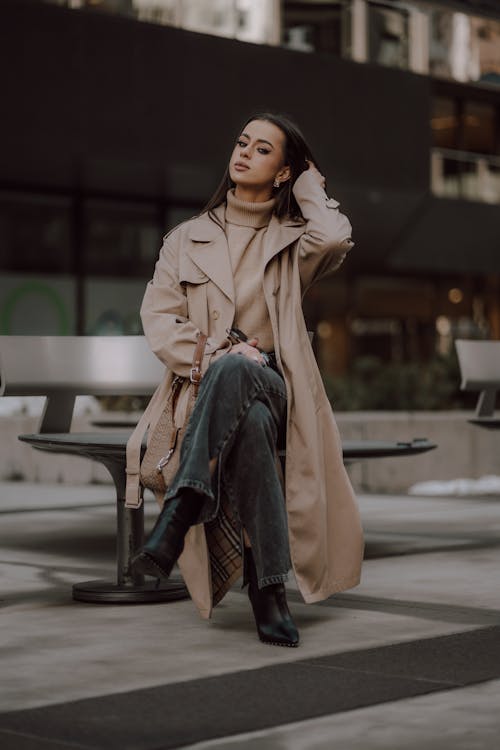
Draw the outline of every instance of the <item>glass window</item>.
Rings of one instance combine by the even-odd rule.
[[[326,52],[334,55],[341,56],[347,44],[348,26],[348,10],[349,4],[340,0],[328,3],[288,0],[284,5],[282,25],[283,29],[283,45],[289,48],[304,51]]]
[[[86,277],[84,287],[84,301],[85,318],[84,327],[86,335],[142,335],[142,328],[139,313],[147,282],[134,279],[121,279]]]
[[[429,15],[430,20],[429,29],[430,36],[429,45],[429,69],[431,74],[436,76],[449,78],[452,77],[452,67],[451,52],[453,32],[453,15],[450,11],[438,9],[431,9]]]
[[[441,197],[456,198],[464,198],[468,200],[485,202],[494,204],[500,202],[500,159],[493,157],[487,157],[459,152],[455,155],[451,152],[444,153],[436,149],[432,154],[431,167],[433,193]]]
[[[439,148],[452,149],[481,154],[494,155],[498,153],[500,145],[498,132],[499,128],[498,122],[499,118],[496,107],[489,103],[476,100],[466,100],[438,96],[434,98],[431,122],[433,145]]]
[[[235,2],[232,0],[213,0],[209,3],[204,2],[204,0],[184,0],[181,7],[181,25],[185,28],[195,31],[214,34],[224,36],[235,36],[237,24],[237,18]]]
[[[471,34],[475,52],[478,59],[478,81],[500,85],[500,21],[496,21],[489,19],[471,18]]]
[[[431,125],[433,141],[434,146],[441,148],[456,149],[459,147],[459,118],[457,110],[457,104],[454,99],[442,97],[435,97],[433,104],[433,108],[431,120]]]
[[[475,17],[453,11],[433,8],[429,11],[430,25],[430,71],[433,75],[451,78],[460,81],[478,81],[500,85],[500,21]]]
[[[139,20],[141,20],[169,25],[179,25],[179,0],[133,0],[134,12]]]
[[[71,218],[71,205],[69,199],[33,194],[24,194],[4,191],[0,196],[0,268],[4,270],[65,273],[73,270],[74,264],[72,245]]]
[[[271,44],[278,43],[280,34],[279,11],[279,0],[212,0],[208,3],[204,0],[183,0],[179,7],[180,16],[179,24],[184,28],[205,33],[230,37],[235,37],[246,41]]]
[[[64,275],[13,273],[0,274],[0,335],[67,335],[76,333],[76,283],[74,278]]]
[[[235,37],[244,41],[256,43],[279,44],[281,40],[280,5],[280,0],[236,0],[237,25]]]
[[[470,101],[466,101],[464,107],[463,117],[462,146],[463,150],[479,153],[488,154],[494,154],[496,150],[496,125],[495,108],[491,105],[486,103]]]
[[[439,152],[432,153],[432,169],[431,176],[433,193],[439,197],[456,198],[461,197],[461,186],[462,160],[448,156],[444,156]]]
[[[84,267],[85,273],[101,275],[150,277],[161,242],[162,231],[156,206],[124,202],[102,201],[88,200],[85,206],[85,223],[86,229],[84,245]]]
[[[369,59],[373,62],[392,67],[407,69],[409,64],[409,17],[408,12],[402,9],[388,7],[387,4],[370,2],[368,6],[369,46]]]

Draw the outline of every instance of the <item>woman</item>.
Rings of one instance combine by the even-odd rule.
[[[343,465],[340,440],[311,347],[301,308],[301,296],[314,281],[336,269],[352,246],[350,223],[324,191],[325,182],[299,129],[282,115],[260,114],[249,119],[238,134],[224,178],[204,211],[167,234],[141,309],[144,330],[152,349],[168,368],[157,406],[160,411],[175,375],[189,377],[199,333],[208,335],[201,366],[203,375],[197,400],[184,435],[178,470],[165,496],[165,503],[149,539],[133,560],[134,572],[167,578],[177,559],[192,598],[205,618],[243,571],[260,639],[264,642],[284,646],[298,646],[299,634],[288,609],[284,585],[291,567],[305,602],[315,602],[358,584],[362,554],[362,534],[354,496]],[[129,450],[129,497],[138,491],[137,464]],[[277,453],[278,445],[286,445],[285,500]],[[180,399],[176,409],[176,422],[189,418]],[[246,342],[227,333],[234,327],[248,335]]]

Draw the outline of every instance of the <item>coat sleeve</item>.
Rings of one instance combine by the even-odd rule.
[[[306,222],[305,232],[299,239],[297,248],[301,281],[303,293],[315,281],[338,268],[354,244],[351,238],[352,227],[348,219],[338,209],[339,204],[334,198],[329,198],[323,189],[309,171],[305,170],[297,179],[293,187],[293,192]]]
[[[189,377],[199,330],[193,322],[189,320],[186,290],[179,280],[178,252],[182,245],[175,230],[164,239],[152,280],[147,285],[140,311],[144,332],[152,350],[169,369],[180,376]],[[201,370],[205,372],[212,360],[221,353],[220,349],[227,346],[227,342],[218,343],[212,338],[208,338]]]

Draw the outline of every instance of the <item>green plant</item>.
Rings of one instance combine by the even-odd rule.
[[[357,410],[434,410],[470,407],[470,398],[459,390],[460,378],[458,364],[454,353],[446,357],[438,355],[426,362],[385,363],[375,357],[361,357],[355,360],[348,373],[340,378],[323,377],[326,390],[329,399],[336,410],[352,411]]]

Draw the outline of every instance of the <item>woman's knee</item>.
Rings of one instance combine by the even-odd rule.
[[[261,366],[242,355],[228,353],[220,357],[210,366],[205,376],[210,375],[213,377],[222,377],[226,376],[232,379],[236,377],[243,378],[256,374],[256,370]]]
[[[270,400],[277,400],[274,410],[278,412],[282,409],[282,402],[286,402],[286,391],[283,379],[270,368],[261,366],[245,356],[236,354],[226,354],[214,362],[208,369],[203,378],[201,387],[204,391],[219,394],[227,399],[236,398],[242,403],[250,397],[254,397],[257,392],[265,392]]]

